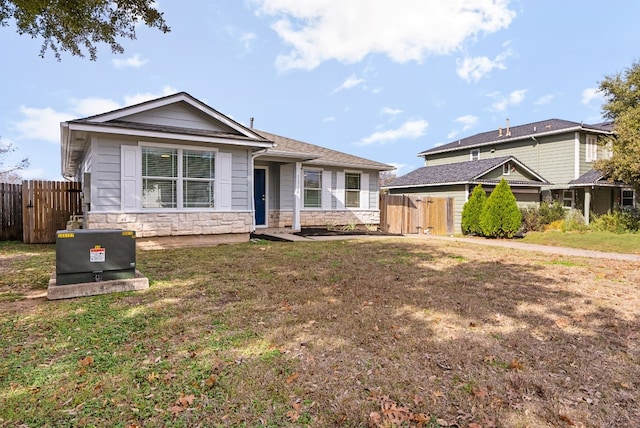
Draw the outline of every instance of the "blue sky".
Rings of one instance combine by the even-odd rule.
[[[61,179],[59,129],[60,121],[88,116],[183,90],[246,126],[252,116],[258,129],[398,166],[397,175],[402,175],[422,165],[416,153],[460,138],[504,126],[508,117],[512,126],[550,118],[595,123],[601,121],[602,97],[595,91],[604,76],[622,72],[640,58],[639,2],[630,0],[597,1],[557,0],[209,0],[157,1],[172,30],[169,34],[139,26],[136,40],[122,40],[126,53],[114,56],[107,45],[99,45],[97,62],[64,54],[59,63],[51,52],[39,58],[41,40],[17,35],[13,26],[0,27],[0,50],[3,60],[0,88],[0,144],[13,143],[18,149],[4,164],[26,156],[32,164],[22,175],[28,179]]]

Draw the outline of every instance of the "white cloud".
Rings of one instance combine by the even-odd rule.
[[[72,119],[73,115],[68,113],[58,112],[51,108],[33,108],[21,106],[20,111],[24,118],[20,121],[15,123],[13,127],[19,134],[19,138],[24,139],[44,140],[50,142],[58,143],[60,139],[60,123]]]
[[[117,68],[123,68],[127,67],[136,68],[140,68],[146,64],[149,61],[141,58],[140,54],[135,54],[133,57],[122,59],[117,58],[112,60],[113,65]]]
[[[327,122],[332,122],[336,120],[335,117],[331,116],[327,117],[326,117],[322,119],[322,122],[329,123]]]
[[[515,106],[520,104],[524,100],[527,89],[521,89],[513,91],[505,97],[498,93],[493,93],[491,97],[497,98],[501,98],[493,104],[492,103],[491,109],[492,111],[501,112],[506,110],[510,106]]]
[[[551,103],[555,97],[555,94],[546,94],[539,98],[534,102],[534,105],[543,105]]]
[[[107,112],[126,106],[135,104],[177,92],[174,88],[166,86],[158,93],[143,93],[125,96],[123,104],[111,99],[89,97],[80,99],[72,98],[66,111],[57,111],[51,107],[37,108],[21,106],[20,112],[24,118],[12,124],[12,129],[17,131],[16,139],[25,139],[40,140],[59,144],[60,138],[60,122]]]
[[[397,129],[375,132],[356,143],[358,145],[364,146],[376,143],[383,144],[401,139],[415,139],[425,135],[428,126],[428,122],[424,120],[411,120],[406,122]]]
[[[272,28],[291,49],[289,53],[277,57],[276,64],[280,70],[297,69],[313,69],[325,61],[334,59],[343,63],[354,63],[373,53],[380,53],[387,56],[393,61],[402,63],[410,61],[422,62],[426,56],[448,54],[458,49],[466,42],[475,40],[480,33],[490,34],[508,27],[516,14],[508,6],[510,0],[404,0],[393,2],[386,0],[273,0],[251,0],[257,9],[257,13],[275,17]]]
[[[507,50],[497,56],[492,60],[485,56],[477,57],[466,57],[462,60],[459,59],[456,61],[457,65],[457,75],[467,82],[477,82],[482,78],[486,76],[494,69],[498,69],[502,70],[506,69],[505,60],[511,56],[511,51]]]
[[[347,78],[342,84],[333,91],[334,93],[343,90],[347,90],[355,87],[365,82],[365,80],[361,78],[358,78],[353,74]]]
[[[399,109],[393,109],[388,107],[384,107],[381,111],[381,114],[385,115],[396,116],[402,113],[403,111]]]
[[[153,93],[149,92],[136,94],[124,97],[125,106],[133,105],[147,101],[164,96],[170,95],[178,92],[175,88],[168,86],[162,88],[161,93]]]
[[[247,52],[251,52],[251,42],[257,38],[256,34],[251,32],[247,32],[249,33],[242,33],[239,39],[244,45],[244,47]]]
[[[456,129],[452,130],[447,136],[448,139],[452,139],[460,133],[468,130],[474,127],[477,123],[479,119],[477,116],[471,115],[466,115],[453,119],[455,123],[460,125],[463,127]]]
[[[581,99],[582,104],[587,105],[591,103],[591,102],[595,100],[602,101],[603,99],[602,93],[600,92],[598,88],[587,88],[583,90],[582,95],[582,101]]]

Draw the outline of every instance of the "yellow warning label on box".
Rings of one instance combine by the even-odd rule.
[[[57,238],[74,238],[75,234],[70,232],[66,232],[64,233],[59,233],[57,234]]]

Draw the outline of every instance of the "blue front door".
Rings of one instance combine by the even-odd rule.
[[[254,196],[255,218],[255,222],[256,226],[266,226],[266,170],[257,168],[254,171]]]

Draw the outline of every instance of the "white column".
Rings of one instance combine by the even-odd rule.
[[[294,172],[294,205],[293,216],[292,231],[301,231],[300,213],[302,197],[301,191],[302,183],[302,166],[301,162],[296,162]]]
[[[590,214],[591,192],[591,188],[587,187],[585,188],[584,207],[584,215],[585,223],[588,225],[590,222]]]

